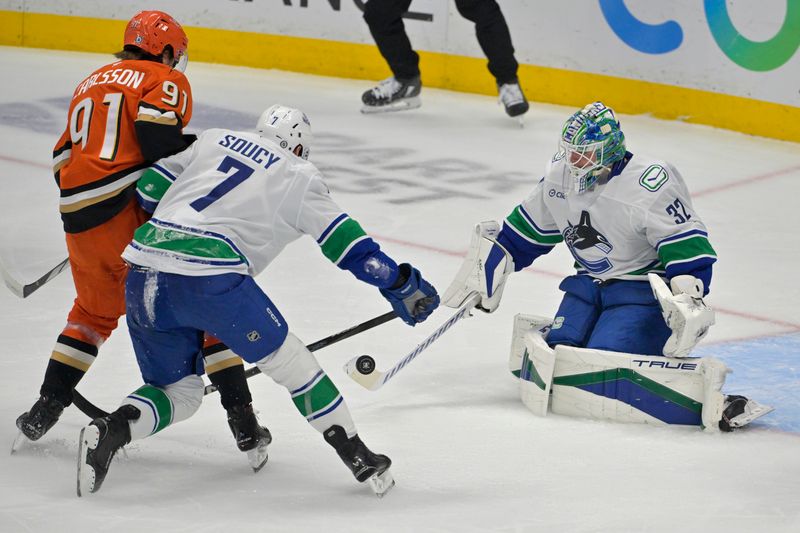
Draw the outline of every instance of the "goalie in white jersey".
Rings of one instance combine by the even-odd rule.
[[[525,268],[560,242],[565,242],[574,258],[577,273],[564,279],[559,287],[565,294],[546,336],[546,344],[628,354],[686,357],[715,321],[713,312],[703,300],[711,285],[713,263],[718,259],[704,224],[693,205],[682,175],[670,163],[627,152],[624,134],[612,110],[598,101],[573,114],[563,125],[559,150],[547,165],[544,176],[529,195],[505,219],[501,228],[496,222],[477,225],[471,253],[455,281],[442,300],[455,308],[469,291],[478,290],[483,294],[482,309],[491,312],[498,307],[506,275]],[[757,404],[740,396],[720,398],[715,414],[706,409],[702,417],[691,400],[665,410],[665,399],[653,393],[652,410],[648,415],[667,423],[713,425],[725,430],[742,425]],[[583,387],[598,395],[627,401],[613,383],[605,387],[595,381]],[[720,361],[710,379],[718,392],[727,370]]]
[[[156,208],[151,219],[137,230],[123,257],[131,266],[126,287],[128,325],[145,385],[129,395],[117,411],[86,426],[81,432],[78,483],[78,495],[98,491],[115,452],[130,440],[144,438],[194,414],[202,401],[204,388],[198,365],[205,330],[290,391],[297,409],[337,452],[359,482],[369,480],[379,494],[391,487],[390,458],[371,452],[362,442],[342,396],[311,353],[289,330],[279,310],[253,280],[287,245],[305,233],[315,238],[328,259],[366,283],[376,286],[405,323],[413,325],[426,319],[440,301],[435,289],[410,264],[396,264],[333,200],[317,168],[307,160],[312,139],[309,120],[300,110],[275,105],[260,115],[256,133],[214,129],[203,132],[187,150],[159,161],[139,181],[139,193],[144,203]]]

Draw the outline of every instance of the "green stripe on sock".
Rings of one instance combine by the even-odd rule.
[[[309,390],[299,395],[293,396],[293,400],[298,410],[307,418],[315,413],[324,409],[334,402],[340,395],[339,391],[326,374],[324,377]]]
[[[362,228],[358,222],[348,217],[333,231],[321,245],[322,252],[328,259],[334,263],[338,263],[345,251],[353,242],[362,237],[366,236],[366,232]]]
[[[134,235],[134,240],[142,246],[177,252],[197,257],[220,259],[239,259],[247,261],[240,255],[228,244],[221,240],[171,229],[160,228],[149,222],[137,229]]]
[[[595,372],[555,377],[552,385],[570,386],[577,387],[619,380],[627,380],[638,385],[652,393],[662,397],[667,400],[698,414],[702,412],[702,403],[680,393],[633,370],[624,368],[618,368]]]
[[[149,385],[144,385],[129,396],[135,397],[138,396],[145,400],[147,400],[155,406],[156,412],[156,426],[152,434],[154,434],[171,424],[173,417],[173,409],[171,400],[163,390]]]
[[[533,227],[522,214],[518,205],[506,219],[506,221],[518,231],[530,239],[540,244],[547,245],[554,245],[563,241],[563,237],[561,234],[545,235],[538,232]]]

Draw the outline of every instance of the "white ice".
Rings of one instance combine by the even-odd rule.
[[[26,444],[17,454],[0,453],[0,531],[216,532],[221,531],[627,531],[800,532],[800,408],[797,354],[800,347],[800,286],[795,279],[798,251],[800,155],[799,145],[684,123],[621,115],[631,151],[654,154],[673,162],[684,174],[719,255],[709,301],[717,310],[717,323],[699,351],[721,357],[734,369],[726,390],[748,394],[777,409],[745,432],[714,435],[691,429],[625,425],[552,416],[536,419],[522,404],[506,364],[513,316],[520,312],[551,316],[559,303],[558,279],[570,273],[572,259],[562,246],[510,280],[500,309],[492,315],[479,314],[457,325],[379,392],[366,392],[344,375],[340,367],[352,356],[368,352],[386,369],[450,315],[446,308],[414,330],[396,321],[316,353],[346,398],[366,444],[391,457],[397,486],[381,501],[355,481],[323,439],[298,416],[287,394],[263,375],[250,380],[255,405],[274,436],[268,465],[256,476],[235,447],[216,396],[209,396],[196,417],[131,446],[114,462],[101,492],[79,500],[75,494],[77,438],[88,418],[72,407],[40,442]],[[420,110],[386,115],[360,115],[360,94],[370,83],[196,63],[188,68],[197,107],[189,130],[210,127],[249,128],[262,109],[277,102],[303,108],[311,118],[316,138],[310,157],[326,175],[335,197],[396,259],[413,262],[442,292],[459,267],[473,222],[506,216],[539,178],[570,108],[533,103],[523,130],[490,98],[424,88]],[[0,47],[0,260],[17,275],[29,282],[66,256],[49,161],[73,87],[110,56]],[[302,339],[309,343],[389,310],[379,293],[331,265],[308,237],[292,245],[258,280]],[[67,272],[24,301],[0,289],[1,338],[0,441],[10,447],[16,432],[13,420],[35,401],[48,357],[75,295]],[[108,411],[141,382],[123,321],[78,390]]]

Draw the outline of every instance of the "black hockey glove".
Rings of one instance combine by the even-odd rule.
[[[412,326],[425,320],[438,307],[440,299],[435,288],[421,277],[420,272],[409,264],[405,263],[399,265],[398,279],[391,288],[380,289],[381,294],[389,301],[395,312],[403,321]]]

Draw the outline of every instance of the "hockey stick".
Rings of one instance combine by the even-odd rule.
[[[313,352],[373,328],[397,318],[397,316],[393,310],[347,329],[310,344],[306,346],[309,351]],[[109,413],[99,408],[80,394],[77,390],[73,389],[73,402],[76,407],[89,417],[93,419],[108,415]],[[261,373],[261,371],[256,365],[244,371],[246,379]],[[211,394],[217,390],[216,385],[206,385],[204,391],[204,395]]]
[[[482,301],[479,293],[474,292],[469,295],[465,301],[452,316],[413,350],[387,371],[380,371],[376,368],[374,359],[368,355],[356,356],[346,363],[344,370],[350,378],[369,390],[374,391],[379,389],[402,369],[462,318],[471,316],[470,311]]]
[[[20,298],[26,298],[45,284],[54,278],[69,266],[69,258],[66,258],[34,282],[28,284],[24,284],[13,277],[5,268],[0,261],[0,272],[5,284],[14,294]]]
[[[81,411],[93,420],[108,415],[109,413],[97,407],[78,392],[77,389],[73,389],[73,404]]]
[[[305,346],[309,351],[314,352],[338,342],[392,320],[398,316],[392,311],[384,314],[347,329]],[[254,366],[245,371],[245,375],[246,379],[261,373],[260,367]],[[214,384],[205,386],[204,396],[216,392],[217,388]]]

